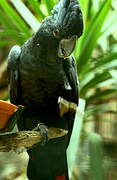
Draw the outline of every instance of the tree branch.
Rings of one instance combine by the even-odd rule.
[[[0,137],[0,152],[7,152],[11,150],[16,150],[17,148],[24,147],[31,147],[33,145],[42,141],[42,137],[39,131],[20,131],[15,133],[4,135],[1,134]],[[48,135],[49,139],[51,139],[61,137],[67,134],[68,131],[62,129],[56,128],[48,128]]]

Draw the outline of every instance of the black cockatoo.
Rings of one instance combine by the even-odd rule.
[[[68,134],[66,136],[52,140],[48,142],[43,146],[39,144],[32,148],[28,150],[29,157],[29,161],[27,171],[27,175],[30,180],[68,180],[68,172],[66,156],[66,150],[68,146],[73,125],[74,120],[75,112],[71,111],[70,104],[74,104],[78,105],[78,87],[77,72],[74,57],[70,56],[74,49],[77,38],[81,36],[83,32],[83,21],[81,9],[79,4],[77,0],[60,0],[57,5],[53,8],[52,15],[48,17],[43,20],[39,29],[25,44],[20,47],[16,45],[11,50],[8,57],[8,65],[9,83],[10,99],[11,103],[18,105],[22,105],[26,107],[25,108],[20,119],[18,123],[19,130],[31,130],[38,126],[43,135],[47,133],[45,129],[48,127],[53,127],[62,128],[68,130]],[[69,106],[67,111],[61,113],[62,109],[61,102],[59,102],[60,97],[64,98],[68,102]]]

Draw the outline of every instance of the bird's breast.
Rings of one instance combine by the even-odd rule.
[[[26,106],[32,106],[35,108],[46,108],[47,106],[51,106],[53,107],[57,104],[58,98],[63,90],[64,88],[64,81],[65,75],[63,69],[62,64],[54,65],[56,66],[52,65],[51,66],[42,64],[35,65],[30,63],[31,64],[27,64],[27,63],[22,65],[20,69],[20,76],[21,80],[22,94],[23,104]]]

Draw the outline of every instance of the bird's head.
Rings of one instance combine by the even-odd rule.
[[[41,27],[39,30],[40,34],[43,34],[44,37],[46,37],[46,41],[47,43],[47,38],[51,38],[51,40],[58,42],[59,46],[57,52],[58,50],[58,57],[62,58],[66,58],[71,55],[75,47],[76,41],[76,39],[82,35],[83,31],[83,20],[82,13],[80,7],[80,6],[77,0],[60,0],[57,5],[55,5],[52,11],[52,15],[44,19],[42,23]]]
[[[62,58],[65,58],[69,56],[73,51],[75,47],[76,41],[76,39],[82,35],[83,31],[83,18],[79,3],[78,2],[77,0],[62,0],[53,8],[52,13],[52,19],[54,26],[53,30],[53,34],[55,38],[60,40],[59,43],[58,56]]]

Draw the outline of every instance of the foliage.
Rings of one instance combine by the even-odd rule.
[[[117,53],[114,52],[109,50],[105,54],[101,53],[101,55],[97,55],[101,52],[97,49],[96,54],[93,59],[93,55],[95,49],[96,51],[96,46],[97,48],[99,44],[98,42],[99,38],[103,37],[103,33],[107,31],[102,29],[105,25],[105,21],[107,24],[106,17],[110,19],[109,13],[111,10],[111,0],[104,0],[101,4],[98,10],[89,19],[90,22],[87,22],[87,17],[85,17],[85,31],[83,36],[78,44],[79,48],[76,48],[75,54],[78,54],[78,50],[79,51],[78,66],[79,76],[81,83],[80,82],[81,87],[80,92],[81,90],[81,96],[86,99],[88,105],[96,102],[100,99],[98,98],[106,97],[116,91],[116,89],[114,85],[116,82],[113,78],[110,73],[111,70],[117,66]],[[108,25],[108,29],[113,25],[109,21]],[[116,16],[114,12],[113,11],[113,16],[114,14],[116,19]],[[105,86],[109,88],[105,89],[104,88]],[[83,2],[82,0],[80,1]]]

